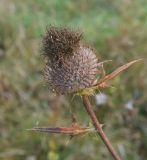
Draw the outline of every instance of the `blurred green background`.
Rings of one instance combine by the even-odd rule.
[[[63,0],[0,0],[0,160],[85,160],[108,160],[112,159],[106,148],[100,139],[94,133],[83,136],[76,137],[69,141],[69,137],[62,135],[51,135],[40,133],[33,133],[26,130],[35,126],[69,126],[71,123],[71,112],[75,114],[79,123],[83,126],[88,125],[90,121],[89,117],[85,111],[80,97],[75,97],[72,101],[72,97],[56,97],[49,92],[47,86],[44,81],[42,70],[43,70],[44,60],[41,50],[41,42],[47,25],[67,26],[73,29],[82,29],[85,41],[93,46],[97,49],[98,57],[102,60],[114,60],[104,65],[106,72],[109,73],[119,66],[129,61],[140,58],[145,59],[122,73],[113,80],[110,85],[116,88],[110,87],[100,91],[107,96],[107,101],[100,105],[93,96],[92,99],[95,111],[101,122],[105,124],[104,130],[112,143],[124,160],[145,160],[147,156],[147,71],[146,67],[147,57],[147,0]]]

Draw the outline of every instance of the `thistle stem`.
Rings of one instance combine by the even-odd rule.
[[[89,97],[85,95],[81,98],[83,98],[83,101],[85,108],[87,111],[93,123],[93,124],[98,132],[99,135],[106,146],[114,159],[117,160],[121,160],[121,159],[117,153],[114,149],[109,140],[104,132],[100,123],[96,116],[92,106],[90,103],[89,98]]]

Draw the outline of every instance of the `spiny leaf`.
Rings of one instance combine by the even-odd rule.
[[[99,86],[103,83],[105,83],[110,80],[117,76],[117,75],[132,65],[137,62],[143,59],[137,59],[139,60],[134,60],[125,64],[122,66],[116,69],[116,70],[109,74],[105,76],[101,79],[99,81],[96,85],[97,86]]]
[[[94,128],[85,127],[81,127],[78,125],[74,125],[76,126],[66,127],[55,127],[51,128],[47,127],[35,127],[31,129],[27,129],[30,131],[46,132],[49,133],[66,134],[72,136],[84,134],[95,130]]]

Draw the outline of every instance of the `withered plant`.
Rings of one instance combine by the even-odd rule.
[[[134,60],[118,68],[110,74],[106,75],[103,74],[104,69],[103,68],[103,63],[105,62],[100,62],[96,55],[96,51],[82,42],[82,36],[81,32],[77,31],[71,31],[70,29],[62,27],[61,28],[50,26],[47,30],[45,35],[43,39],[43,52],[45,56],[46,62],[44,69],[44,74],[50,90],[51,92],[55,92],[58,95],[65,95],[69,94],[78,95],[82,97],[84,106],[92,121],[96,131],[99,135],[111,154],[115,160],[121,160],[120,156],[116,152],[112,146],[106,135],[103,130],[102,125],[96,116],[92,106],[89,100],[89,96],[93,95],[101,88],[107,87],[109,81],[119,74],[121,72],[140,60]],[[37,127],[30,129],[36,131],[52,133],[58,133],[67,134],[71,136],[75,136],[77,135],[86,133],[91,131],[91,127],[82,127],[78,125],[74,116],[73,117],[73,124],[69,127],[57,127],[53,128]]]

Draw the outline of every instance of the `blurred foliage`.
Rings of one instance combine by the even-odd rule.
[[[111,84],[116,88],[110,87],[100,92],[105,92],[109,97],[108,102],[102,106],[95,105],[95,97],[92,98],[96,113],[101,122],[105,124],[105,130],[109,138],[113,145],[125,160],[145,160],[147,156],[147,92],[147,72],[146,68],[147,52],[146,43],[147,45],[147,0],[141,0],[68,0],[24,0],[0,0],[0,143],[0,159],[5,160],[40,160],[44,159],[49,160],[75,160],[86,160],[90,159],[94,160],[99,159],[110,160],[111,157],[100,139],[98,141],[95,134],[78,137],[73,138],[67,146],[68,137],[57,135],[51,135],[35,133],[29,133],[26,129],[36,126],[67,126],[71,124],[71,111],[76,115],[79,122],[83,125],[87,125],[90,121],[88,116],[85,111],[80,97],[76,97],[71,101],[72,97],[56,97],[48,92],[48,89],[44,81],[42,72],[44,61],[41,51],[41,41],[47,25],[68,26],[73,29],[80,28],[84,33],[85,40],[97,49],[99,60],[113,60],[112,62],[105,64],[105,69],[108,74],[117,67],[129,61],[140,58],[145,60],[135,65],[114,79]],[[131,108],[126,105],[129,101],[133,102]]]

